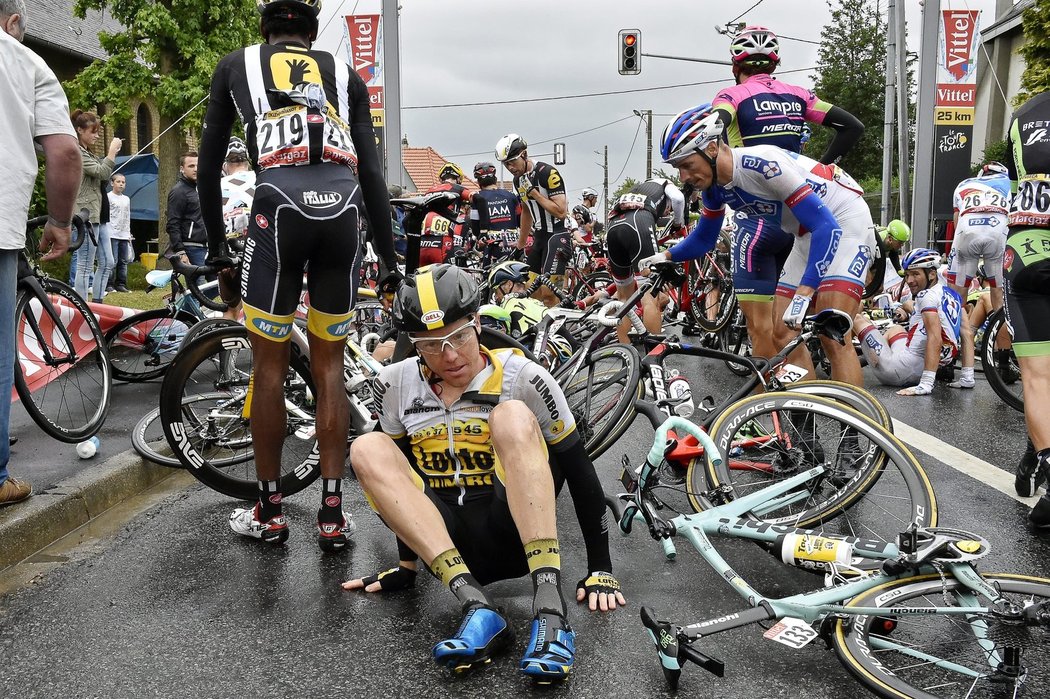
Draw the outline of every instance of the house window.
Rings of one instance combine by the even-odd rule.
[[[145,103],[140,103],[136,113],[137,140],[139,149],[146,153],[152,153],[153,149],[151,145],[147,146],[153,139],[152,117],[149,109]]]

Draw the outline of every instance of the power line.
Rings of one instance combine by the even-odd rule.
[[[624,165],[620,172],[612,181],[617,182],[625,171],[628,165],[637,141],[641,129],[642,123],[645,121],[640,119],[636,131],[634,138]]]
[[[318,32],[317,36],[320,37],[336,17],[338,17],[340,12],[347,0],[341,0],[335,11],[330,17],[323,28]],[[355,4],[353,9],[351,10],[350,15],[355,15],[359,0]]]
[[[558,136],[543,140],[538,141],[534,141],[529,144],[533,146],[556,141],[573,137],[598,130],[629,119],[633,118],[634,115],[629,115],[619,119],[597,126],[570,134]],[[448,158],[481,155],[485,155],[492,151],[483,151],[481,152],[455,154],[447,156]]]
[[[403,106],[402,110],[438,109],[451,108],[485,106],[553,101],[646,92],[731,82],[731,77],[713,80],[652,87],[558,96],[481,102],[428,105]],[[784,74],[816,70],[817,66],[781,71],[777,73]]]
[[[791,40],[793,41],[811,44],[820,46],[821,42],[817,41],[793,37],[781,34],[777,34],[778,38],[783,39]]]
[[[732,20],[730,20],[726,25],[734,23],[749,12],[759,6],[764,0],[758,0],[757,2]]]

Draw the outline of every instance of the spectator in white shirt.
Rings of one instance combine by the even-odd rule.
[[[111,177],[111,190],[108,194],[110,209],[110,234],[114,263],[114,273],[111,286],[107,291],[127,292],[127,265],[134,259],[133,244],[133,237],[131,231],[131,199],[124,193],[126,185],[126,177],[118,172]]]

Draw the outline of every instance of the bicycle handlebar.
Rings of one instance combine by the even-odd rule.
[[[176,256],[170,259],[173,271],[185,276],[187,287],[195,299],[203,306],[213,311],[224,312],[230,309],[228,305],[220,301],[216,301],[210,298],[200,290],[197,279],[202,276],[218,273],[227,268],[213,265],[196,266],[182,263]]]
[[[625,314],[613,315],[618,313],[625,305],[622,301],[614,300],[607,303],[602,306],[595,315],[595,320],[600,324],[606,327],[616,327],[625,316],[630,322],[633,330],[641,334],[645,334],[647,330],[632,305]]]

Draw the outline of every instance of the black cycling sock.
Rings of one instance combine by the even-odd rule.
[[[481,586],[473,576],[464,562],[461,555],[455,547],[437,555],[428,566],[429,570],[444,584],[448,587],[461,603],[464,608],[477,604],[493,607]]]
[[[282,495],[279,488],[279,481],[263,481],[261,479],[258,483],[259,492],[258,517],[259,521],[265,522],[272,518],[281,514],[282,510]]]
[[[342,496],[341,489],[342,483],[341,479],[336,479],[322,478],[322,504],[318,512],[318,521],[326,523],[339,523],[342,519]]]
[[[566,613],[565,604],[560,585],[560,553],[558,539],[537,539],[524,544],[528,564],[534,587],[534,599],[533,610],[535,614],[545,611],[559,614],[564,617]]]

